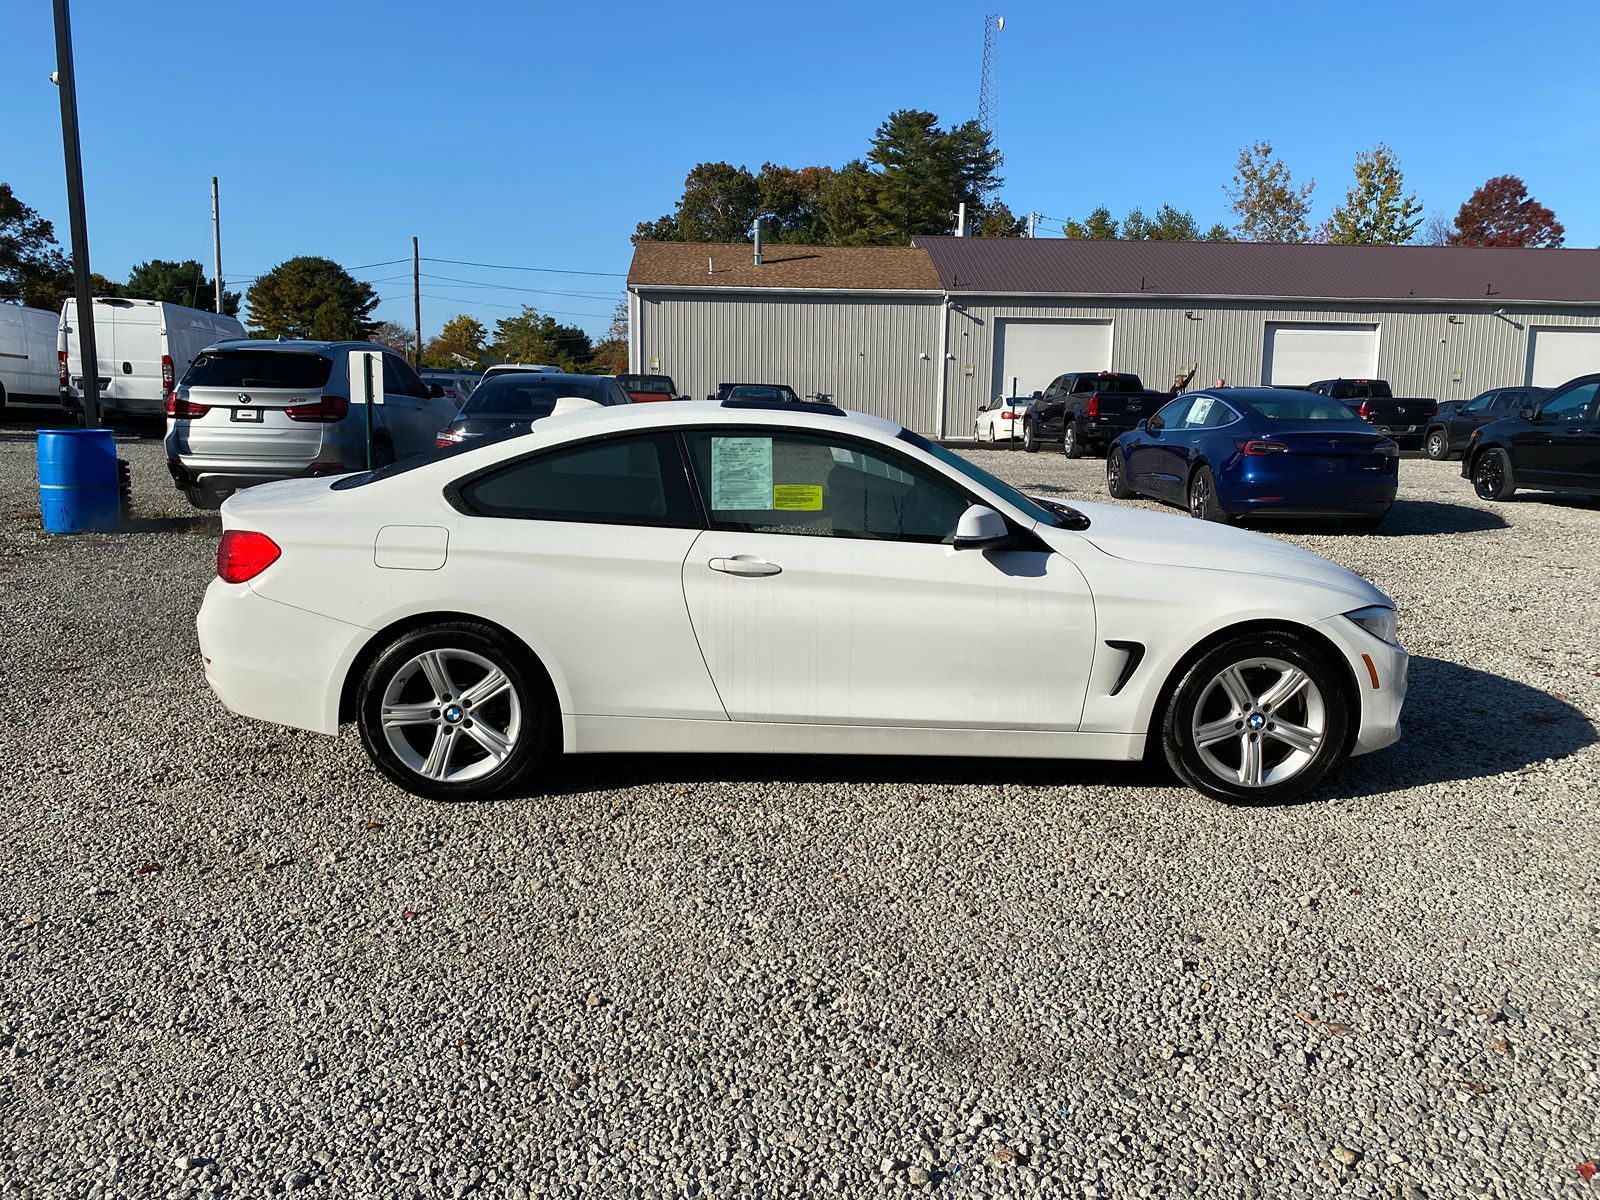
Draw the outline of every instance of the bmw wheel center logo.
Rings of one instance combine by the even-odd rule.
[[[445,720],[452,724],[458,723],[463,718],[463,709],[458,705],[452,704],[444,709],[443,714]]]
[[[1247,722],[1251,729],[1258,731],[1263,728],[1266,722],[1265,717],[1260,713],[1252,713],[1249,717]]]

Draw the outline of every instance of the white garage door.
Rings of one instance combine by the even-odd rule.
[[[1044,321],[1003,319],[996,322],[994,395],[1026,395],[1045,388],[1057,376],[1066,372],[1109,370],[1111,365],[1112,321]]]
[[[1285,324],[1269,322],[1266,327],[1265,348],[1262,379],[1268,386],[1298,386],[1325,379],[1375,377],[1377,368],[1378,327],[1374,325],[1334,324]]]
[[[1600,329],[1565,329],[1543,328],[1530,331],[1529,382],[1532,386],[1553,387],[1579,376],[1600,372]]]

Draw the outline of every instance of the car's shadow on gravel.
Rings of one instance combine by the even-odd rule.
[[[1309,534],[1347,533],[1352,536],[1398,537],[1443,534],[1483,532],[1508,528],[1508,523],[1497,514],[1480,508],[1437,501],[1397,499],[1377,530],[1343,530],[1338,523],[1331,521],[1258,519],[1247,521],[1244,527],[1263,532]]]
[[[1439,658],[1413,657],[1401,739],[1394,747],[1346,761],[1326,782],[1292,804],[1368,795],[1515,772],[1547,760],[1565,758],[1600,740],[1595,725],[1584,713],[1557,695]],[[562,761],[539,794],[574,794],[667,784],[734,783],[796,783],[922,786],[969,785],[1055,787],[1157,788],[1175,786],[1176,780],[1160,762],[1120,763],[1024,759],[791,755],[649,755],[586,756]]]

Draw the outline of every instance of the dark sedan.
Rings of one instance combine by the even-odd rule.
[[[1504,500],[1523,487],[1600,497],[1600,373],[1581,377],[1553,389],[1538,402],[1524,407],[1515,415],[1483,426],[1472,434],[1463,454],[1462,476],[1470,480],[1478,497],[1488,500]]]
[[[1360,528],[1376,528],[1396,497],[1399,449],[1393,440],[1376,432],[1340,401],[1295,389],[1230,388],[1182,395],[1114,442],[1107,457],[1107,491],[1114,497],[1146,496],[1186,507],[1195,518],[1224,522],[1247,516],[1334,517]]]
[[[1473,431],[1483,425],[1518,412],[1522,407],[1535,403],[1547,393],[1548,389],[1529,387],[1506,387],[1491,390],[1469,400],[1442,404],[1424,433],[1424,449],[1428,457],[1435,460],[1443,460],[1462,453]]]
[[[578,409],[632,403],[629,394],[613,378],[549,372],[528,372],[494,375],[478,384],[454,421],[436,435],[436,445],[440,448],[458,445],[470,439],[516,427],[529,428],[534,421],[559,413]]]

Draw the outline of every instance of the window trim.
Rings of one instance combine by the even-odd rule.
[[[460,514],[477,519],[690,530],[704,532],[707,528],[705,511],[694,486],[685,446],[674,428],[673,429],[627,430],[535,449],[525,454],[493,463],[449,482],[442,490],[443,498]],[[659,442],[675,455],[683,478],[679,479],[669,463],[663,463],[662,483],[669,511],[660,518],[590,515],[586,517],[555,514],[527,515],[483,512],[472,506],[464,492],[486,477],[518,468],[541,459],[597,448],[608,443],[636,440]]]

